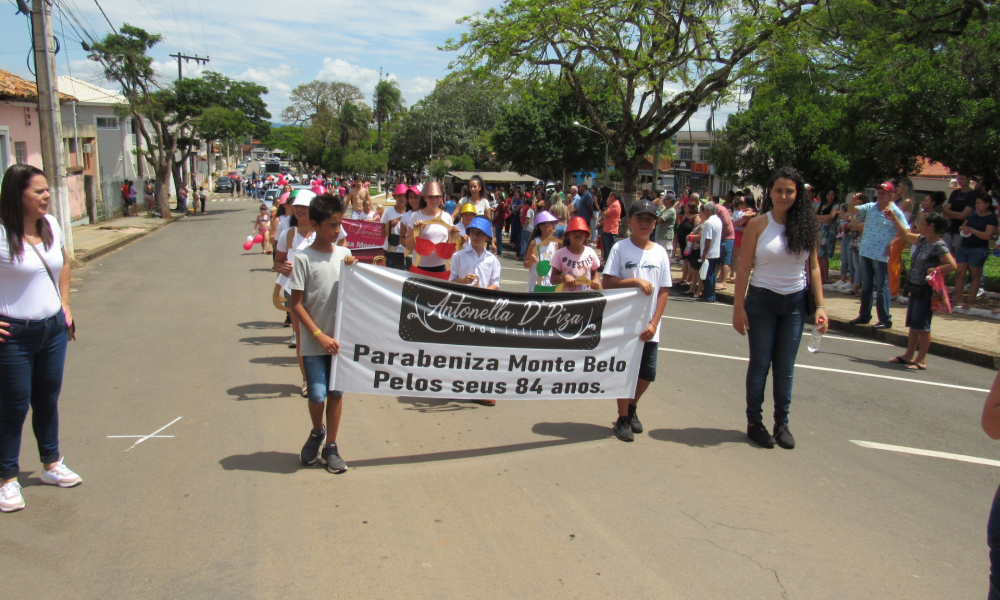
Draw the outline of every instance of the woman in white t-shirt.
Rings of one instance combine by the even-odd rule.
[[[451,215],[446,214],[441,208],[444,198],[441,183],[432,180],[423,186],[423,197],[420,202],[420,209],[404,216],[404,221],[407,226],[408,235],[405,241],[406,248],[411,252],[417,252],[421,257],[417,266],[421,270],[433,273],[446,273],[446,264],[447,258],[441,256],[437,245],[450,242],[453,225]],[[422,244],[417,244],[418,239],[428,240],[435,247],[428,253],[420,252]],[[441,219],[443,223],[428,223],[436,219]],[[446,252],[447,257],[452,256]]]
[[[309,190],[300,190],[292,204],[292,215],[288,222],[288,228],[278,236],[275,249],[273,270],[279,273],[276,283],[282,287],[287,297],[291,295],[290,280],[295,256],[302,250],[310,246],[315,239],[315,233],[309,219],[309,205],[316,194]],[[303,378],[302,395],[306,395],[305,373],[297,341],[300,334],[299,322],[295,315],[290,313],[293,334],[288,347],[296,349],[297,358]]]
[[[762,447],[771,448],[776,444],[787,449],[795,448],[795,441],[788,428],[788,417],[791,400],[794,367],[806,316],[807,295],[811,293],[816,305],[815,328],[824,333],[828,325],[817,253],[817,230],[815,216],[801,177],[794,169],[786,167],[778,170],[772,177],[761,215],[752,219],[744,229],[734,302],[733,325],[737,332],[749,337],[749,362],[746,380],[746,413],[748,421],[748,437]],[[774,420],[773,436],[763,424],[762,408],[769,369],[773,374]],[[810,275],[811,289],[807,286],[807,261]]]
[[[5,172],[0,190],[0,353],[0,502],[0,512],[12,512],[26,507],[19,482],[19,456],[23,426],[30,405],[33,414],[32,426],[44,471],[40,475],[42,483],[66,487],[78,485],[83,479],[62,463],[59,447],[58,401],[62,383],[69,328],[73,321],[69,305],[70,273],[69,261],[64,249],[63,233],[56,219],[46,213],[51,196],[43,171],[28,165],[16,164]]]

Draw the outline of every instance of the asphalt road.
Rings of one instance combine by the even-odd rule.
[[[702,599],[983,598],[987,589],[986,519],[1000,473],[996,466],[861,447],[851,439],[1000,460],[1000,448],[978,428],[981,407],[994,372],[931,356],[927,372],[909,374],[886,362],[899,349],[865,340],[825,338],[821,354],[800,351],[790,421],[799,446],[792,451],[753,448],[746,439],[743,395],[747,345],[728,325],[732,308],[670,299],[664,320],[657,379],[639,406],[646,431],[632,444],[618,443],[610,428],[616,412],[612,401],[503,401],[496,407],[401,397],[347,395],[339,442],[350,471],[334,476],[319,467],[301,467],[296,456],[310,429],[305,400],[298,396],[299,375],[279,312],[271,306],[270,258],[241,250],[257,210],[252,202],[209,202],[209,214],[185,218],[74,273],[73,307],[80,326],[69,353],[61,405],[62,451],[86,483],[69,490],[40,485],[34,438],[26,426],[21,463],[27,509],[0,517],[0,573],[6,588],[25,598],[683,598]],[[504,257],[503,288],[518,289],[527,273]]]

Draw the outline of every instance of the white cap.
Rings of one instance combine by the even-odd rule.
[[[313,191],[304,189],[299,191],[294,200],[293,206],[309,206],[316,195]]]

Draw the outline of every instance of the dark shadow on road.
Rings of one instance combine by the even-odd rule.
[[[218,209],[212,210],[210,209],[203,215],[199,213],[195,215],[188,215],[183,222],[189,223],[204,220],[213,220],[206,217],[215,214],[221,214],[235,212],[243,212],[239,209]]]
[[[412,405],[405,410],[417,411],[423,413],[431,413],[457,411],[475,408],[481,406],[470,401],[466,401],[443,399],[412,397],[397,397],[397,401],[402,404],[407,404]]]
[[[703,447],[717,446],[727,443],[740,443],[751,444],[744,431],[706,428],[687,428],[685,429],[658,429],[648,432],[649,437],[661,441],[679,443],[694,447]]]
[[[287,345],[290,336],[262,336],[260,337],[252,337],[240,339],[240,342],[248,345],[257,346],[272,344],[279,345]]]
[[[297,366],[298,362],[297,357],[293,355],[294,356],[269,357],[251,358],[249,362],[256,364],[265,364],[273,366]]]
[[[244,329],[278,329],[282,328],[282,323],[279,321],[255,321],[251,322],[239,323],[238,326]]]
[[[252,268],[247,271],[251,272],[273,272],[275,271],[271,268]]]
[[[613,433],[610,427],[580,423],[565,422],[561,423],[537,423],[531,430],[538,435],[558,437],[562,439],[529,442],[484,448],[436,452],[423,454],[356,460],[348,460],[349,467],[356,468],[410,464],[419,464],[511,453],[600,440],[610,437]]]
[[[302,464],[297,454],[273,451],[262,451],[244,455],[235,455],[224,458],[219,461],[220,465],[227,471],[252,471],[279,474],[292,474],[304,468],[311,468]]]
[[[261,383],[257,384],[250,384],[233,387],[227,390],[227,395],[234,396],[236,400],[252,400],[271,399],[295,397],[300,399],[301,395],[301,388],[297,386],[288,384],[280,384]]]
[[[887,349],[887,356],[884,360],[880,359],[865,359],[840,353],[821,352],[818,354],[826,354],[832,356],[841,356],[855,363],[863,364],[873,366],[885,370],[897,372],[908,372],[904,365],[895,364],[889,362],[889,358],[902,353],[902,349],[896,347],[895,351],[892,349]]]

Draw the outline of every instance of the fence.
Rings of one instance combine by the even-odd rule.
[[[101,197],[97,203],[97,221],[104,221],[112,219],[116,217],[124,215],[124,201],[122,197],[121,190],[124,180],[101,181]],[[143,183],[137,181],[134,185],[141,191]]]

